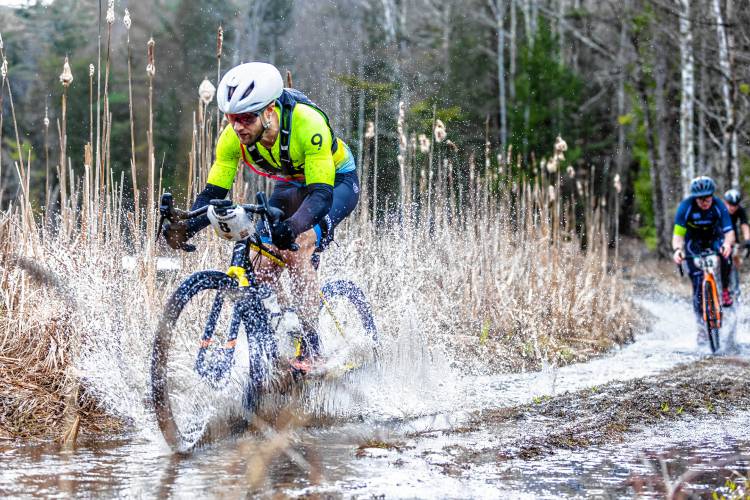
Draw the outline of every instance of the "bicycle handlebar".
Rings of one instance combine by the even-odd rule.
[[[268,204],[267,196],[262,192],[258,192],[256,196],[257,204],[243,204],[235,205],[229,200],[219,199],[210,200],[209,205],[190,211],[182,210],[174,207],[174,201],[171,193],[166,192],[161,197],[159,210],[161,217],[156,234],[157,240],[160,234],[161,234],[164,220],[172,222],[189,220],[202,216],[206,214],[210,206],[214,206],[217,211],[225,211],[235,206],[240,206],[247,212],[261,215],[271,225],[280,221],[284,215],[283,211]],[[182,249],[186,251],[191,251],[195,250],[195,245],[183,244]],[[299,245],[293,242],[289,249],[296,252],[299,248]]]

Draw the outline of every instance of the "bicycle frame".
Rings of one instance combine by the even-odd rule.
[[[210,308],[205,324],[189,318],[188,327],[191,331],[177,349],[188,357],[180,359],[181,367],[189,369],[213,390],[224,386],[235,365],[235,353],[240,326],[244,328],[248,341],[248,381],[242,398],[246,410],[254,410],[264,390],[278,381],[276,375],[290,376],[296,382],[308,375],[294,365],[288,365],[286,371],[278,362],[291,353],[283,349],[288,345],[284,333],[294,333],[292,347],[296,355],[319,355],[320,347],[316,331],[304,336],[299,326],[280,330],[272,319],[285,311],[276,304],[274,291],[256,275],[257,259],[264,255],[280,266],[285,266],[284,258],[264,244],[253,221],[243,211],[260,215],[267,226],[283,217],[282,211],[268,206],[264,193],[257,194],[259,205],[234,205],[229,200],[211,200],[209,206],[188,213],[172,207],[172,196],[166,193],[161,198],[159,236],[164,219],[173,222],[206,215],[222,237],[234,241],[229,271],[207,270],[195,272],[182,282],[168,300],[156,331],[151,361],[151,387],[157,421],[166,441],[176,450],[190,449],[198,442],[184,433],[176,419],[170,396],[169,365],[172,339],[180,316],[193,298],[206,291],[216,292],[199,306]],[[321,291],[321,310],[326,310],[333,317],[336,329],[347,338],[331,307],[331,299],[341,297],[349,301],[364,328],[362,338],[372,341],[372,359],[377,359],[377,332],[370,307],[360,289],[349,280],[338,280],[325,284]],[[347,363],[337,367],[334,373],[343,374],[364,365],[360,362],[346,359]],[[212,347],[215,331],[220,331],[223,345]],[[177,387],[178,392],[190,393],[198,384],[183,388]],[[195,250],[191,245],[181,244],[184,251]],[[231,316],[221,315],[227,301],[227,311]],[[181,397],[180,401],[187,401],[189,410],[189,398]]]
[[[703,319],[710,328],[721,328],[722,316],[721,303],[719,299],[718,288],[715,277],[720,265],[720,257],[713,251],[706,251],[692,257],[695,266],[703,271],[703,279],[702,283],[707,283],[710,289],[712,301],[715,304],[716,318],[710,318],[708,314],[708,307],[706,294],[702,292],[701,299],[702,303]]]

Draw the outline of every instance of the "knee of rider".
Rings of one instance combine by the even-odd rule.
[[[296,256],[301,255],[306,259],[310,258],[308,254],[312,254],[316,246],[317,236],[314,230],[311,229],[306,231],[297,237],[296,242],[299,246],[299,250],[295,252]]]

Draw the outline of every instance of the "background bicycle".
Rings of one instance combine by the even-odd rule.
[[[705,332],[712,353],[716,353],[720,346],[720,332],[722,324],[722,307],[719,298],[719,289],[717,285],[716,276],[719,275],[720,257],[714,250],[706,250],[697,254],[686,257],[692,260],[694,265],[703,272],[701,283],[701,317],[702,321],[700,326]],[[680,273],[683,274],[682,266],[679,266]]]

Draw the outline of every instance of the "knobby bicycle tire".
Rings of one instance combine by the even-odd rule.
[[[350,303],[356,311],[357,315],[365,334],[370,340],[372,347],[372,357],[374,361],[378,361],[379,351],[379,338],[377,329],[372,312],[372,309],[363,292],[356,284],[348,280],[335,280],[325,284],[321,290],[323,298],[320,307],[323,312],[326,308],[326,303],[338,298],[344,299]]]
[[[703,296],[705,323],[711,351],[712,353],[716,353],[719,348],[719,332],[721,323],[719,306],[717,302],[717,293],[714,282],[704,279],[702,292]]]
[[[180,315],[191,300],[201,292],[209,290],[226,291],[238,288],[237,282],[224,273],[216,271],[202,271],[192,275],[179,286],[168,300],[157,329],[152,352],[151,367],[151,379],[152,399],[158,424],[167,443],[175,450],[186,451],[196,444],[198,439],[188,439],[176,421],[170,399],[169,372],[168,365],[175,327]],[[268,375],[269,365],[264,358],[270,355],[268,347],[269,330],[265,314],[254,314],[262,308],[258,294],[242,295],[241,303],[245,304],[241,312],[233,311],[233,316],[239,313],[250,344],[250,331],[254,337],[252,345],[248,345],[249,355],[249,382],[243,397],[243,404],[246,409],[253,409],[259,396],[258,392]],[[217,317],[211,316],[207,310],[206,322],[215,321]],[[201,338],[195,338],[196,345],[200,343]]]

